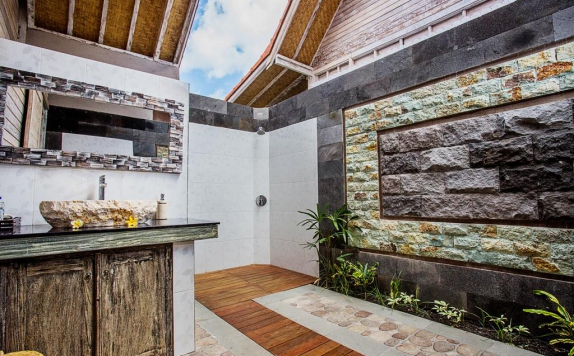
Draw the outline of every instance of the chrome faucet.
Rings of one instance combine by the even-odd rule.
[[[104,200],[105,198],[105,189],[107,185],[105,182],[105,175],[103,175],[99,177],[99,200]]]

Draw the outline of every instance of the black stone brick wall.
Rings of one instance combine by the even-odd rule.
[[[381,217],[415,217],[439,219],[483,219],[549,221],[559,220],[572,221],[574,217],[574,175],[573,171],[574,149],[573,100],[564,100],[556,102],[534,106],[427,127],[379,136],[382,208]]]

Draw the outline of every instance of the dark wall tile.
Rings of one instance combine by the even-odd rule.
[[[350,89],[358,87],[369,83],[373,80],[375,73],[375,63],[370,63],[353,71],[353,76],[343,76],[343,89],[346,91]]]
[[[567,39],[574,36],[574,7],[570,7],[568,8],[553,14],[554,37],[556,41]]]
[[[332,161],[320,162],[318,164],[318,179],[339,178],[344,180],[344,167],[343,160],[330,160]]]
[[[344,157],[344,149],[343,142],[339,142],[318,147],[318,163],[324,162],[333,161],[342,161]]]
[[[413,63],[413,57],[412,55],[413,51],[413,47],[408,47],[381,59],[375,62],[374,63],[374,73],[373,77],[370,82],[376,81],[389,75],[390,74],[412,67]]]
[[[341,124],[339,125],[333,126],[326,128],[318,130],[317,137],[318,141],[317,143],[319,147],[334,143],[343,142],[343,125]]]
[[[328,98],[329,106],[329,111],[333,111],[346,108],[351,106],[357,103],[357,88],[353,88],[342,92],[336,93],[332,95]]]
[[[275,106],[276,108],[276,115],[284,115],[295,110],[299,108],[301,106],[298,106],[298,101],[297,97],[292,97],[280,103],[279,103]]]
[[[331,112],[327,114],[322,115],[317,118],[317,128],[318,130],[329,127],[338,125],[343,124],[343,111],[341,110],[337,110]]]
[[[536,21],[522,25],[506,32],[485,40],[477,44],[484,54],[484,62],[490,62],[495,61],[508,56],[516,54],[554,42],[554,31],[551,16],[547,16]]]
[[[324,206],[328,204],[330,208],[337,208],[345,203],[344,190],[344,178],[329,178],[325,179],[318,179],[318,194],[319,205]]]
[[[244,118],[252,118],[253,116],[253,108],[252,108],[248,106],[227,102],[227,114],[230,115],[239,117]]]
[[[306,118],[309,119],[315,118],[329,112],[329,100],[327,95],[324,99],[311,103],[311,104],[305,107],[306,113]]]
[[[213,112],[223,114],[227,114],[227,102],[222,100],[207,97],[195,94],[189,93],[189,102],[190,108]]]
[[[154,143],[142,142],[133,142],[133,148],[134,154],[135,156],[150,157],[155,157],[156,155],[156,146]]]

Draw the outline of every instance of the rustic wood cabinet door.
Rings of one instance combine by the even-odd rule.
[[[97,330],[98,356],[130,356],[173,355],[172,344],[172,324],[171,306],[172,302],[171,259],[171,250],[167,247],[158,247],[132,252],[119,252],[97,255],[96,260],[98,275],[98,314]]]
[[[93,306],[94,285],[93,276],[93,256],[79,258],[64,257],[38,260],[31,262],[12,263],[0,266],[0,297],[1,303],[0,327],[2,334],[0,349],[9,352],[23,350],[35,350],[45,355],[72,356],[92,356],[94,311]]]

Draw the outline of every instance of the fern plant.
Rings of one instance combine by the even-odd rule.
[[[546,316],[554,319],[554,321],[542,324],[538,327],[548,327],[551,332],[550,334],[555,336],[556,338],[550,341],[550,345],[561,344],[573,345],[567,356],[574,356],[574,321],[572,316],[554,295],[542,290],[534,290],[533,293],[537,295],[546,296],[549,301],[556,307],[557,313],[556,313],[541,309],[524,309],[525,312],[535,314]]]

